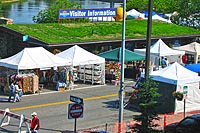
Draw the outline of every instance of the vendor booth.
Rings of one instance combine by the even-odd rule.
[[[113,80],[118,80],[114,83],[116,84],[120,79],[120,69],[121,63],[120,65],[121,55],[121,48],[122,47],[111,50],[98,54],[98,56],[105,58],[106,62],[107,60],[105,68],[106,74],[106,80],[110,81],[111,82]],[[125,49],[124,61],[127,62],[134,61],[138,61],[145,60],[145,56],[141,55],[129,50]],[[129,71],[128,75],[134,75],[135,71],[134,70],[131,72]],[[125,71],[126,73],[126,68]],[[130,70],[132,70],[131,68]]]
[[[73,69],[78,71],[78,79],[84,82],[89,82],[93,84],[104,84],[105,82],[105,59],[101,57],[89,52],[82,48],[76,45],[72,47],[57,54],[57,56],[62,58],[66,60],[71,62],[71,64],[69,65],[73,66]]]
[[[68,61],[56,56],[43,48],[44,47],[36,47],[32,48],[25,48],[20,52],[10,57],[3,59],[0,60],[1,72],[1,86],[3,86],[5,91],[8,91],[8,87],[11,80],[16,80],[20,81],[20,85],[23,90],[24,93],[34,93],[38,91],[39,81],[39,75],[36,70],[35,72],[34,70],[43,69],[50,69],[54,67],[65,66],[69,66],[71,62]],[[44,77],[45,73],[43,73]]]
[[[186,51],[184,52],[188,55],[193,55],[194,56],[194,60],[192,62],[196,64],[197,63],[200,61],[200,44],[196,42],[191,42],[193,43],[190,43],[186,45],[178,47],[174,47],[174,49],[179,50]]]
[[[181,56],[185,54],[185,51],[176,50],[172,49],[165,44],[160,38],[159,40],[150,47],[150,57],[151,63],[152,61],[154,65],[156,70],[158,70],[160,65],[161,57],[167,57],[170,63],[176,62],[181,63],[182,63]],[[142,48],[144,49],[134,49],[134,53],[135,52],[139,54],[144,55],[146,54],[146,48]]]
[[[173,112],[175,113],[184,112],[184,104],[183,100],[180,101],[174,98],[173,95],[174,92],[180,92],[185,93],[185,111],[187,112],[191,111],[200,110],[200,100],[199,102],[200,94],[200,90],[199,86],[200,78],[197,73],[191,71],[180,65],[179,63],[175,62],[169,66],[160,70],[151,72],[150,75],[152,79],[159,82],[159,92],[160,92],[162,96],[160,97],[159,101],[161,104],[159,111],[163,113],[169,113]]]

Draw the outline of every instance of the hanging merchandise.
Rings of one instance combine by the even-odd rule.
[[[89,65],[79,66],[79,74],[80,72],[79,76],[81,77],[79,77],[81,81],[85,82],[83,83],[88,82],[89,82],[93,84],[105,84],[105,64],[103,63],[101,64],[95,64]]]
[[[120,70],[121,65],[120,64],[119,62],[113,62],[109,61],[111,62],[106,62],[106,68],[105,66],[106,70],[105,69],[106,73],[106,77],[109,78],[106,80],[120,80],[121,75]]]

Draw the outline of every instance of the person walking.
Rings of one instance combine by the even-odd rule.
[[[11,81],[11,83],[9,87],[9,95],[8,102],[11,102],[12,96],[13,98],[13,102],[15,98],[15,90],[14,81]]]
[[[22,92],[23,94],[22,89],[19,88],[19,83],[20,82],[16,81],[14,86],[15,90],[15,92],[14,101],[12,102],[17,102],[15,101],[19,102],[21,100]]]
[[[38,113],[34,112],[30,115],[33,117],[31,121],[30,128],[31,133],[39,133],[39,131],[38,131],[40,127],[40,120],[37,116],[37,114]]]

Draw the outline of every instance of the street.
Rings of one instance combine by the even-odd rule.
[[[0,96],[1,100],[1,104],[0,109],[3,110],[6,108],[9,108],[11,112],[21,115],[22,114],[31,119],[31,113],[35,111],[40,119],[41,123],[40,133],[58,133],[62,131],[74,131],[74,119],[68,119],[68,104],[73,102],[69,100],[71,95],[83,98],[84,103],[84,107],[83,118],[77,118],[77,124],[76,129],[79,130],[86,129],[98,126],[104,125],[107,123],[111,123],[118,122],[119,112],[118,108],[116,108],[116,101],[118,97],[119,86],[109,85],[88,85],[88,87],[81,88],[77,87],[73,90],[61,92],[55,91],[50,91],[46,93],[42,93],[33,95],[24,95],[21,102],[14,103],[10,103],[6,101],[8,97]],[[9,125],[2,128],[0,128],[0,132],[5,133],[12,133],[18,131],[19,120],[11,118]],[[124,120],[128,120],[132,119],[133,114],[137,114],[139,112],[134,112],[133,108],[124,109]],[[25,130],[25,125],[23,125],[23,130]],[[130,87],[126,89],[131,89]]]

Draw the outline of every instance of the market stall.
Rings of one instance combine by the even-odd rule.
[[[150,48],[150,59],[153,64],[154,65],[156,70],[158,70],[160,65],[161,57],[167,57],[167,58],[171,64],[172,63],[175,62],[182,63],[181,60],[182,62],[181,56],[185,54],[185,51],[177,50],[175,50],[169,47],[160,39],[154,43]],[[145,55],[146,53],[146,48],[142,48],[144,49],[134,49],[135,52],[139,54]]]
[[[78,70],[79,78],[79,80],[83,81],[84,83],[86,82],[90,82],[93,84],[97,83],[100,84],[104,84],[105,82],[105,59],[87,51],[84,49],[76,45],[72,47],[57,54],[57,56],[62,58],[71,62],[71,66],[72,66],[77,69],[74,70]]]
[[[98,54],[98,56],[105,58],[106,62],[105,69],[106,80],[110,81],[111,82],[116,85],[117,84],[119,83],[120,77],[120,68],[121,52],[121,48],[117,48],[112,50],[111,50]],[[136,61],[136,60],[138,61],[145,60],[145,56],[141,55],[129,50],[125,49],[125,55],[124,60],[125,62],[132,61]]]
[[[185,110],[186,112],[198,110],[200,109],[200,103],[199,99],[200,95],[200,87],[199,89],[200,76],[198,76],[198,73],[193,72],[185,68],[178,63],[176,62],[169,66],[160,70],[151,72],[150,75],[152,79],[159,82],[159,86],[158,86],[160,94],[161,94],[159,101],[163,105],[159,106],[159,111],[163,113],[168,113],[173,112],[177,113],[184,112],[184,104],[183,100],[180,101],[175,99],[173,96],[173,92],[178,92],[178,91],[186,94],[185,99],[186,97],[185,104]]]
[[[196,64],[197,63],[200,61],[200,44],[196,42],[191,42],[193,43],[190,43],[186,45],[178,47],[174,47],[174,49],[179,50],[181,50],[186,51],[184,52],[188,55],[193,55],[194,56],[194,60],[192,62]]]
[[[10,57],[3,59],[0,60],[1,72],[1,78],[4,78],[3,82],[2,86],[3,86],[5,91],[8,91],[9,81],[10,79],[14,77],[13,81],[14,80],[19,80],[22,88],[25,93],[27,92],[34,93],[38,91],[39,81],[39,74],[35,73],[37,72],[32,70],[34,70],[51,68],[61,66],[68,66],[71,62],[68,61],[56,56],[48,51],[41,47],[36,47],[32,48],[24,48],[23,50],[16,54]],[[25,73],[24,70],[28,70]]]

